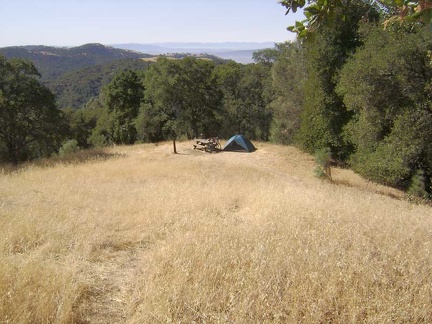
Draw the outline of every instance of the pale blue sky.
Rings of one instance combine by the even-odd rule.
[[[286,30],[287,26],[293,24],[294,20],[301,20],[303,15],[285,16],[285,8],[280,5],[277,0],[0,0],[0,47],[20,45],[39,45],[72,46],[98,42],[103,44],[126,43],[187,42],[280,42],[294,39],[295,35]]]

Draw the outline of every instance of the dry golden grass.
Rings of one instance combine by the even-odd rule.
[[[251,154],[229,153],[210,154],[192,150],[192,142],[184,142],[177,147],[182,154],[172,155],[170,144],[132,146],[107,149],[112,159],[93,159],[81,164],[58,161],[54,166],[28,166],[15,172],[0,174],[0,323],[325,323],[428,323],[432,322],[432,210],[429,206],[410,204],[399,191],[369,183],[347,170],[333,170],[336,186],[313,177],[314,159],[293,148],[258,143],[258,151]]]

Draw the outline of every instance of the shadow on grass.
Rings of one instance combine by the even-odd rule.
[[[4,164],[0,165],[0,174],[10,174],[31,167],[48,168],[53,167],[57,165],[75,165],[82,164],[90,162],[103,161],[124,156],[123,154],[115,153],[109,153],[102,149],[89,149],[87,150],[82,150],[77,152],[71,153],[66,154],[62,156],[53,156],[49,158],[45,158],[37,159],[30,161],[24,162],[17,165],[8,164]]]
[[[432,198],[423,198],[414,196],[402,191],[400,188],[401,192],[400,194],[396,194],[391,192],[387,192],[382,190],[376,189],[365,189],[363,188],[363,189],[380,195],[389,197],[396,200],[400,200],[407,201],[413,204],[420,205],[426,205],[432,207]],[[353,184],[348,181],[344,180],[333,180],[333,184],[341,186],[352,187],[362,188],[362,187]]]

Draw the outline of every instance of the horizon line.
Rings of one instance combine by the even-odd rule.
[[[74,45],[66,45],[38,44],[34,43],[32,44],[10,45],[0,45],[0,48],[13,47],[39,46],[66,48],[79,47],[84,45],[93,44],[98,44],[106,46],[119,45],[144,45],[167,44],[226,44],[265,44],[270,43],[274,44],[278,43],[287,42],[287,41],[292,42],[292,40],[286,40],[281,42],[275,41],[211,41],[207,42],[203,41],[172,41],[150,42],[116,42],[110,43],[92,42],[88,42],[80,44]]]

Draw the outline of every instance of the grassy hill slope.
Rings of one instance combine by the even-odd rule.
[[[349,323],[432,322],[432,288],[432,208],[404,201],[400,192],[366,182],[348,170],[333,170],[336,186],[313,178],[314,160],[294,148],[255,143],[259,150],[251,154],[229,153],[209,154],[193,150],[191,141],[178,144],[181,154],[173,155],[169,144],[107,148],[105,158],[72,164],[59,164],[49,167],[29,166],[15,173],[0,173],[0,255],[0,322],[21,323],[153,323],[157,322],[258,323],[332,322]]]

